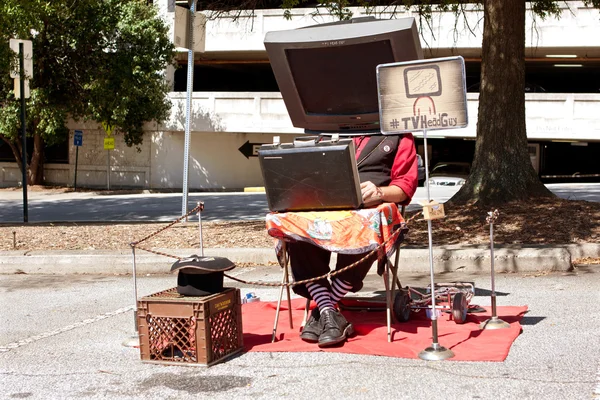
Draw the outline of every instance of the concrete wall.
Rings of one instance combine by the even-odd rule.
[[[302,134],[303,130],[292,126],[283,101],[279,92],[246,92],[232,93],[216,92],[210,93],[193,93],[191,130],[210,132],[288,134],[293,135]],[[526,120],[529,138],[538,140],[573,140],[596,141],[600,140],[600,115],[596,111],[600,105],[600,94],[529,93],[526,96]],[[478,93],[467,93],[467,101],[469,126],[461,129],[450,129],[435,131],[437,136],[465,138],[475,138],[478,112]],[[172,93],[171,97],[174,105],[169,119],[159,127],[160,130],[183,131],[185,127],[185,93]]]
[[[251,156],[247,158],[239,149],[245,143],[272,143],[274,134],[242,133],[234,133],[192,132],[190,140],[189,189],[236,190],[246,187],[263,186],[261,173],[257,156]],[[182,132],[171,132],[156,132],[152,145],[151,188],[181,188],[183,180],[183,162],[184,136]]]
[[[600,115],[596,111],[600,105],[600,94],[529,93],[525,97],[527,135],[529,140],[557,140],[580,141],[600,141]],[[467,103],[469,124],[466,128],[434,131],[429,133],[436,136],[462,138],[475,138],[478,115],[478,93],[467,93]],[[418,131],[416,137],[423,136]]]
[[[266,32],[289,29],[335,21],[334,17],[323,10],[317,12],[315,8],[291,9],[292,20],[283,19],[283,9],[257,10],[253,12],[233,13],[229,16],[221,16],[217,19],[207,21],[205,31],[197,33],[205,36],[205,51],[209,54],[213,52],[264,52],[263,40]],[[600,52],[598,40],[600,29],[598,22],[600,11],[583,5],[582,1],[571,1],[559,4],[563,11],[560,19],[550,18],[542,20],[528,11],[526,23],[526,39],[527,55],[533,57],[544,53],[544,48],[563,49],[588,47],[592,51],[587,53],[587,57],[598,56]],[[468,57],[480,56],[483,30],[483,10],[473,5],[466,7],[465,15],[457,20],[453,13],[441,13],[437,12],[433,14],[433,30],[419,24],[422,33],[421,41],[427,57],[436,57],[452,54],[458,54]],[[414,16],[419,23],[418,14],[398,6],[394,18],[400,18]],[[392,17],[391,8],[374,8],[372,15],[384,19]],[[356,18],[367,15],[364,10],[357,8],[350,8]],[[166,13],[165,18],[172,20],[171,13]]]
[[[191,117],[191,143],[188,181],[191,189],[231,190],[251,186],[263,186],[257,157],[245,157],[238,149],[245,144],[272,143],[273,136],[281,135],[282,142],[290,141],[303,131],[292,126],[280,93],[273,92],[253,93],[202,92],[193,94]],[[115,151],[103,150],[104,133],[98,123],[71,122],[68,128],[84,130],[83,144],[80,148],[77,169],[78,186],[107,187],[107,157],[110,156],[110,188],[127,187],[162,189],[182,187],[186,93],[170,93],[173,104],[170,117],[161,124],[147,123],[144,142],[139,148],[126,146],[119,133],[115,134]],[[333,21],[333,17],[324,13],[317,16],[313,8],[292,10],[292,21],[284,20],[282,10],[257,10],[253,17],[236,19],[231,15],[208,21],[198,32],[204,41],[207,57],[251,58],[266,57],[263,42],[265,32],[292,28]],[[527,125],[529,138],[537,140],[600,140],[600,94],[534,94],[526,94]],[[587,57],[600,56],[600,31],[598,10],[583,7],[582,2],[569,2],[561,19],[533,20],[529,14],[527,42],[530,57],[552,49],[567,54],[584,49]],[[480,9],[471,8],[465,20],[459,20],[455,31],[455,20],[452,14],[434,14],[436,23],[434,32],[425,31],[422,41],[428,57],[458,54],[465,56],[478,56],[480,52],[482,27],[475,23],[483,17]],[[70,145],[69,164],[46,164],[46,184],[73,185],[75,168],[75,147]],[[468,93],[469,126],[465,129],[430,131],[429,136],[475,138],[479,94]],[[0,187],[18,186],[22,180],[17,163],[0,163]],[[174,13],[167,11],[168,0],[154,1],[173,30]],[[399,17],[413,15],[409,12],[400,12]],[[384,18],[390,15],[383,12],[377,15]],[[167,78],[172,77],[171,70],[166,72]],[[360,10],[354,9],[356,16],[360,16]]]
[[[263,143],[272,143],[274,136],[281,136],[281,142],[289,142],[303,131],[292,126],[279,93],[193,93],[192,107],[189,173],[189,189],[233,190],[263,185],[257,156],[246,157],[239,149],[246,143],[257,145]],[[77,181],[79,186],[107,188],[107,158],[110,153],[110,187],[165,189],[182,188],[185,115],[185,93],[172,93],[173,108],[170,118],[162,124],[150,123],[145,125],[146,135],[141,146],[127,147],[121,134],[115,132],[115,149],[109,152],[103,148],[104,132],[99,124],[70,122],[69,129],[83,129],[83,145],[79,149]],[[528,135],[529,140],[600,141],[600,94],[526,94],[526,107]],[[70,145],[69,164],[49,164],[45,166],[46,184],[73,186],[76,148]],[[429,131],[428,137],[476,138],[478,93],[468,93],[469,126],[461,129]],[[20,185],[21,174],[16,163],[0,163],[0,188]],[[71,135],[68,143],[74,143]]]

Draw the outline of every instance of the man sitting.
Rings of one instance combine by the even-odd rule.
[[[416,191],[418,180],[418,163],[412,134],[408,133],[400,136],[361,136],[354,138],[357,162],[361,185],[362,200],[365,207],[376,206],[384,202],[408,204]],[[300,335],[303,340],[313,343],[318,343],[319,347],[333,346],[344,341],[354,333],[354,328],[344,317],[337,308],[337,303],[348,291],[357,292],[362,288],[364,279],[377,256],[373,254],[356,266],[334,276],[330,282],[324,279],[293,287],[294,292],[304,297],[313,299],[317,304]],[[287,244],[292,272],[296,281],[309,279],[329,273],[330,252],[310,243],[298,241]],[[337,271],[365,257],[366,253],[359,254],[338,254],[336,267]]]

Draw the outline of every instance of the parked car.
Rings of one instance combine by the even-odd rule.
[[[426,174],[425,173],[425,169],[424,162],[421,156],[422,155],[417,154],[418,164],[418,186],[423,186],[425,179]]]
[[[433,168],[429,176],[429,185],[448,186],[459,186],[464,184],[470,173],[470,164],[465,162],[438,162]]]

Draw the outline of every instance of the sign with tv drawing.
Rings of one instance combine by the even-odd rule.
[[[407,132],[462,128],[468,125],[464,60],[461,56],[386,64],[377,65],[377,79],[379,96],[381,132],[385,134],[394,134]]]

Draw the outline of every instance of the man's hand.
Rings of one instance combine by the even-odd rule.
[[[379,204],[383,202],[384,194],[382,188],[378,187],[370,181],[365,182],[361,183],[361,192],[362,196],[363,204],[367,207]]]
[[[365,182],[361,183],[361,192],[364,206],[369,207],[377,205],[384,202],[400,203],[406,200],[407,197],[403,190],[397,186],[391,185],[392,186],[378,187],[370,181]]]

